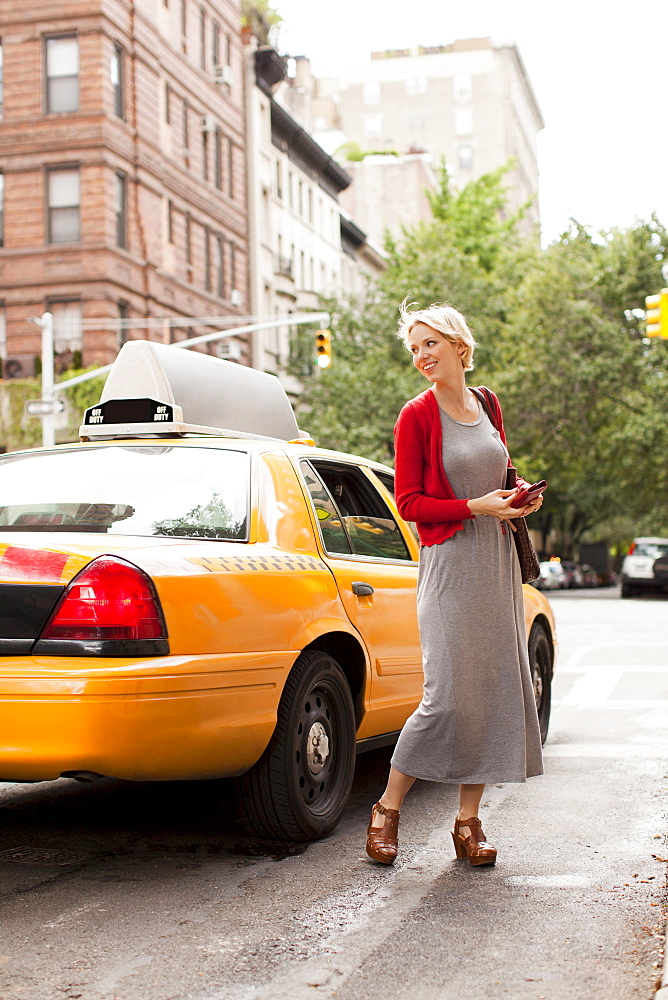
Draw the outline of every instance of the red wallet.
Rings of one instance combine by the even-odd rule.
[[[538,482],[522,489],[511,502],[510,506],[514,508],[520,508],[530,503],[543,493],[548,484],[544,479]]]

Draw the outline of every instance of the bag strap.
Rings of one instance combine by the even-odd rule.
[[[495,408],[492,405],[491,395],[487,387],[482,386],[480,387],[469,387],[470,389],[478,399],[485,410],[489,418],[495,429],[499,430]]]
[[[485,410],[492,424],[498,432],[499,429],[497,408],[494,405],[490,390],[484,386],[479,387],[469,387],[474,394],[478,399]],[[509,456],[505,489],[514,489],[516,485],[516,478],[517,474],[516,469],[512,464]]]

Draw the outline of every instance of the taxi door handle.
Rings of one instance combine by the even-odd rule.
[[[357,596],[371,596],[374,592],[373,586],[365,582],[358,581],[351,584],[353,593]]]

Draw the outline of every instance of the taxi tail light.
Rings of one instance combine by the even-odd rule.
[[[632,555],[634,552],[636,548],[636,544],[634,541],[629,548],[627,555]]]
[[[165,620],[153,583],[143,571],[122,559],[108,556],[102,556],[95,559],[74,578],[66,589],[41,634],[40,639],[109,640],[163,639],[167,636]]]

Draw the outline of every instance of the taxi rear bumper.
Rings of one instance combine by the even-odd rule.
[[[165,780],[215,778],[243,773],[260,757],[274,730],[278,703],[284,683],[299,651],[264,652],[260,653],[163,657],[138,661],[113,659],[87,660],[68,659],[66,669],[60,657],[0,657],[0,780],[37,781],[57,778],[66,772],[84,771],[131,780]]]

